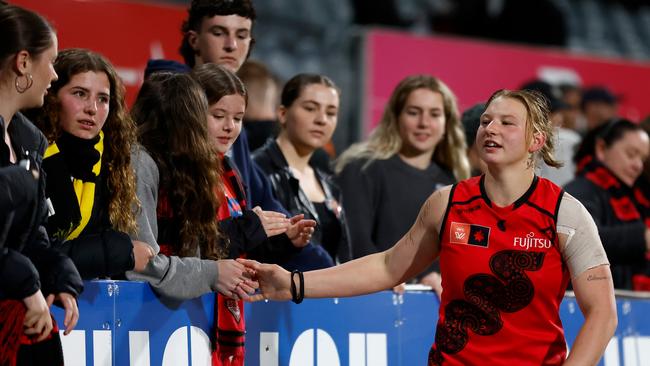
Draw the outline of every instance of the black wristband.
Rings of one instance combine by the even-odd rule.
[[[304,297],[304,276],[302,272],[297,270],[291,272],[291,279],[290,289],[292,297],[292,301],[297,304],[299,304],[303,301]],[[299,293],[297,290],[296,285],[294,279],[294,274],[298,274],[299,282]]]

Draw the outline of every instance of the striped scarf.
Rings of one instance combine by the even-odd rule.
[[[94,140],[84,140],[65,133],[45,151],[43,167],[47,174],[47,196],[52,201],[54,208],[54,215],[49,219],[48,227],[50,235],[60,240],[69,240],[77,238],[86,227],[90,220],[94,204],[96,183],[101,172],[102,158],[104,147],[103,131]]]

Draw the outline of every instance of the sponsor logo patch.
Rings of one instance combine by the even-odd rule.
[[[489,242],[490,228],[485,226],[477,225],[473,224],[452,222],[450,228],[450,243],[463,244],[484,247],[489,247]]]

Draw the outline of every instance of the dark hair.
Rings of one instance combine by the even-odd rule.
[[[120,231],[135,233],[136,227],[135,219],[132,210],[133,205],[137,200],[135,194],[135,179],[130,161],[131,148],[136,138],[136,128],[127,111],[125,101],[125,88],[115,69],[111,63],[99,54],[85,49],[72,48],[61,51],[58,55],[54,65],[55,70],[59,77],[51,86],[45,100],[43,108],[35,109],[35,114],[32,119],[45,135],[50,143],[54,142],[61,134],[59,122],[60,106],[57,93],[60,89],[69,83],[73,76],[90,71],[104,74],[108,77],[110,91],[109,112],[102,130],[104,134],[104,155],[102,164],[106,168],[109,191],[109,213],[111,224]]]
[[[476,137],[478,128],[479,128],[481,115],[484,113],[486,106],[484,103],[478,103],[464,111],[461,116],[461,121],[465,132],[466,142],[468,147],[473,147]]]
[[[53,45],[53,40],[54,30],[45,18],[34,12],[14,5],[2,5],[0,8],[0,34],[2,34],[2,42],[0,42],[0,70],[4,68],[9,59],[20,51],[25,50],[33,57],[36,57]]]
[[[244,98],[246,105],[248,102],[248,97],[246,89],[242,81],[232,72],[221,66],[214,64],[204,64],[197,67],[193,70],[192,75],[196,81],[200,84],[206,94],[209,106],[216,103],[224,96],[236,94],[240,95]]]
[[[316,74],[301,73],[291,78],[284,86],[282,90],[280,104],[285,107],[290,107],[296,99],[298,99],[304,88],[312,84],[320,84],[335,89],[340,96],[340,91],[333,81],[329,78],[327,76]]]
[[[619,102],[620,98],[612,93],[607,87],[601,86],[595,86],[583,90],[581,102],[581,109],[584,111],[586,107],[589,103],[600,102],[605,103],[610,105],[614,105]]]
[[[152,74],[158,72],[184,73],[188,73],[192,70],[188,66],[184,64],[174,60],[158,59],[149,59],[144,71],[144,79],[146,79]]]
[[[578,148],[573,159],[578,164],[582,162],[585,157],[590,156],[595,156],[596,148],[596,144],[598,140],[602,140],[608,148],[610,146],[622,138],[626,132],[635,131],[644,131],[640,125],[630,121],[631,120],[615,118],[593,129],[586,134]]]
[[[254,23],[256,18],[256,14],[251,0],[193,0],[188,11],[188,18],[182,23],[181,30],[183,37],[179,52],[187,65],[193,68],[195,65],[195,52],[189,43],[188,38],[188,32],[191,30],[199,33],[203,21],[206,17],[210,18],[218,15],[222,16],[235,15],[250,19]],[[251,38],[248,54],[250,54],[255,42],[254,38]]]
[[[160,175],[159,194],[168,199],[169,206],[174,215],[173,222],[174,228],[167,228],[171,233],[176,229],[177,240],[170,244],[180,256],[195,256],[200,248],[202,258],[219,259],[225,255],[225,248],[221,246],[216,216],[220,204],[219,199],[223,191],[220,179],[221,169],[217,153],[212,147],[209,138],[207,124],[208,103],[201,87],[190,75],[160,72],[152,75],[143,83],[132,109],[132,117],[138,124],[138,140],[156,162]]]

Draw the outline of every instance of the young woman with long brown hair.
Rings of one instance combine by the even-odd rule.
[[[53,66],[60,78],[52,84],[43,108],[37,111],[34,121],[48,139],[49,146],[46,152],[43,166],[47,176],[46,194],[52,205],[53,213],[48,220],[47,229],[54,246],[71,257],[83,278],[88,279],[121,275],[130,270],[142,270],[153,255],[150,246],[145,243],[131,240],[128,234],[137,232],[133,207],[137,207],[134,173],[130,164],[130,153],[135,140],[135,127],[126,110],[124,98],[124,87],[113,66],[101,55],[85,49],[68,49],[59,53]]]
[[[206,94],[209,105],[208,116],[208,128],[210,139],[222,166],[221,179],[223,187],[218,214],[219,226],[229,243],[227,250],[230,258],[246,257],[273,263],[281,263],[308,243],[317,222],[310,220],[304,220],[302,214],[287,219],[283,213],[264,211],[259,207],[251,208],[238,170],[226,154],[240,134],[248,96],[247,91],[242,82],[236,75],[224,67],[214,64],[204,64],[194,68],[192,75],[199,83]],[[218,293],[215,342],[216,346],[213,355],[213,365],[226,365],[230,366],[243,365],[244,361],[245,330],[244,307],[243,301],[237,301]]]
[[[201,86],[188,74],[155,73],[144,82],[132,109],[132,117],[138,126],[138,138],[140,145],[133,153],[133,162],[136,173],[136,192],[141,204],[141,209],[137,217],[138,231],[134,238],[150,244],[156,254],[142,273],[132,272],[127,273],[128,278],[148,281],[157,293],[173,298],[186,299],[217,291],[235,299],[246,298],[256,285],[249,281],[244,267],[233,260],[224,259],[228,254],[224,236],[219,231],[216,217],[220,204],[219,198],[224,190],[220,178],[221,169],[217,155],[209,138],[207,121],[208,103]]]

